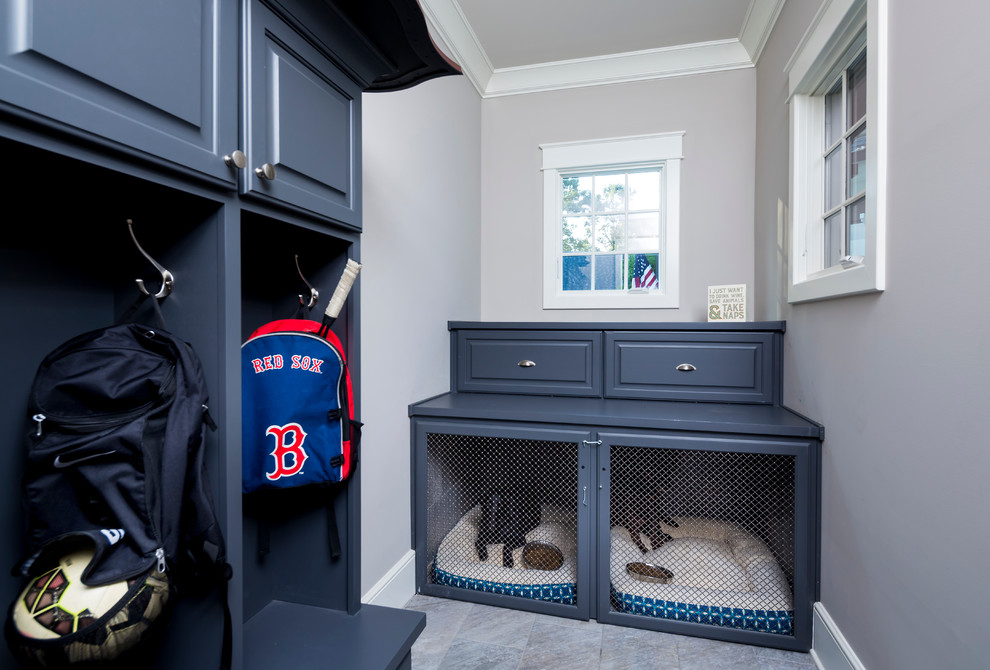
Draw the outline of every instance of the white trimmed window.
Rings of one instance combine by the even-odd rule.
[[[884,290],[885,267],[886,91],[886,0],[825,0],[787,68],[790,92],[791,140],[791,175],[790,179],[791,225],[789,302],[795,303]]]
[[[683,132],[542,145],[544,181],[544,309],[678,308],[679,198]]]

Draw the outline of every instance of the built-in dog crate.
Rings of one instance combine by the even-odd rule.
[[[618,324],[496,324],[452,323],[452,392],[411,405],[414,470],[414,513],[418,589],[421,593],[608,623],[798,650],[811,648],[811,607],[818,593],[818,491],[821,427],[779,405],[780,343],[784,324],[672,324],[663,328]],[[677,377],[676,367],[686,363],[702,374]],[[685,396],[702,402],[676,400],[679,383]]]
[[[577,618],[587,618],[589,609],[587,585],[589,560],[586,541],[591,517],[589,509],[579,504],[579,473],[589,470],[579,454],[585,435],[547,430],[448,425],[423,433],[426,479],[422,526],[425,532],[418,553],[434,594],[457,597],[467,593],[469,599],[496,605],[513,598],[516,607]],[[578,587],[579,581],[586,585],[583,593]]]
[[[795,481],[806,465],[799,466],[800,449],[788,449],[788,445],[737,438],[729,444],[705,444],[702,450],[688,436],[634,436],[603,434],[601,461],[607,476],[601,519],[609,537],[600,547],[601,574],[608,576],[608,607],[601,610],[602,620],[620,622],[623,614],[786,636],[794,635],[794,570],[808,561],[807,548],[798,546],[796,508],[799,504]]]

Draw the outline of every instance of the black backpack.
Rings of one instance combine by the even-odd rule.
[[[9,610],[6,631],[10,647],[22,662],[48,667],[95,661],[114,661],[160,630],[176,589],[201,592],[220,584],[227,616],[221,663],[229,667],[230,639],[229,611],[226,607],[226,581],[231,577],[223,539],[214,510],[203,458],[204,427],[216,428],[208,412],[206,384],[199,360],[190,345],[161,329],[135,324],[122,324],[79,335],[54,350],[41,363],[32,386],[29,408],[34,427],[28,437],[23,493],[27,516],[27,556],[15,571],[28,580],[24,590]],[[58,608],[59,600],[75,586],[72,596],[96,598],[95,587],[118,588],[98,604],[80,611],[80,606]]]

